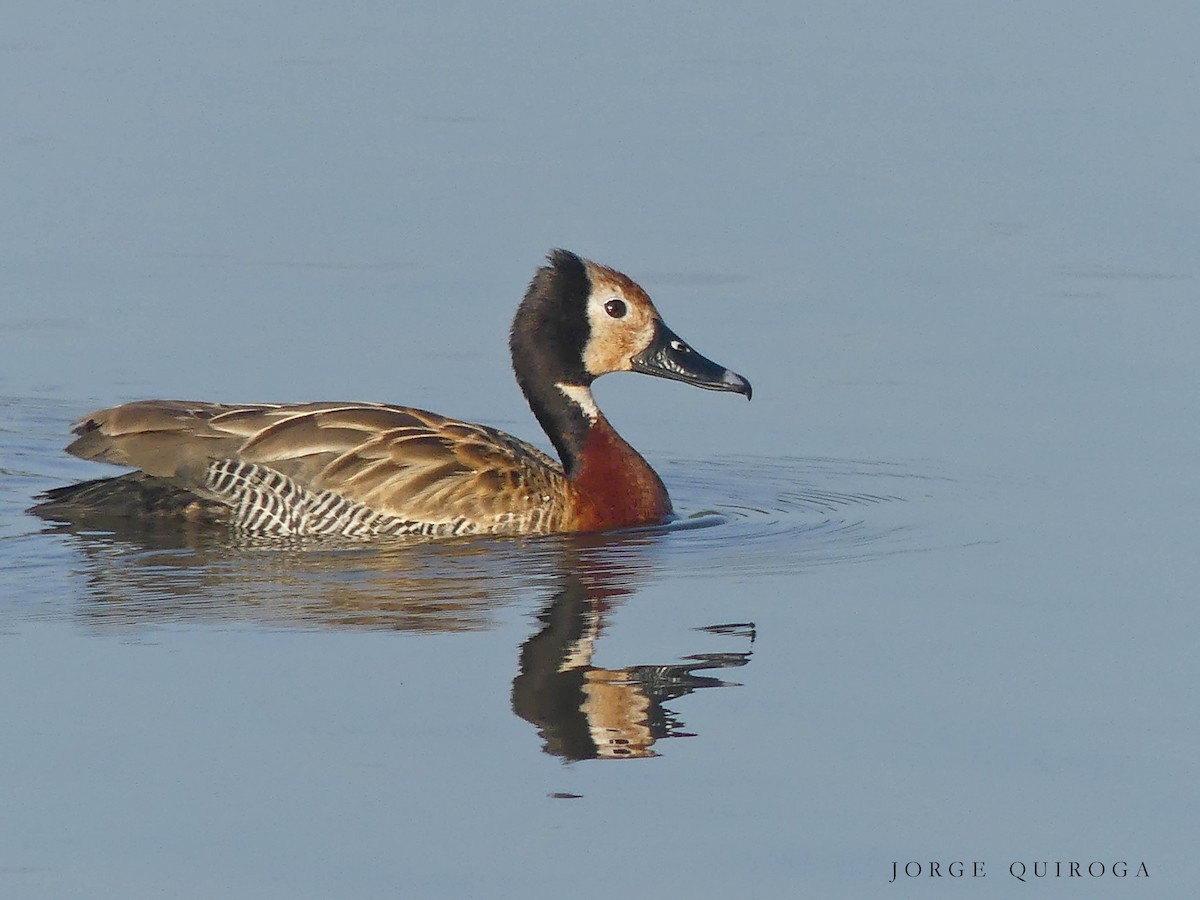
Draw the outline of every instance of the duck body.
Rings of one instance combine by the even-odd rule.
[[[505,432],[414,408],[371,403],[241,404],[154,400],[138,401],[95,412],[77,421],[68,453],[133,468],[135,472],[51,490],[32,511],[46,518],[71,521],[97,514],[163,518],[224,525],[258,534],[371,536],[394,535],[530,534],[602,530],[658,524],[671,518],[672,507],[665,485],[641,455],[619,436],[596,406],[589,387],[594,378],[611,371],[638,371],[750,396],[748,381],[697,354],[667,329],[645,292],[623,274],[557,250],[535,276],[515,317],[510,336],[514,373],[534,413],[557,449],[561,462]]]

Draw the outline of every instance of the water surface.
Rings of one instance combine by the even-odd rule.
[[[1200,164],[1195,138],[1197,8],[1188,3],[1039,5],[894,7],[833,4],[471,7],[371,4],[325,12],[270,5],[180,9],[137,3],[26,5],[9,15],[0,49],[6,194],[0,212],[0,709],[0,894],[22,897],[763,896],[1113,896],[1186,896],[1198,880],[1195,768],[1197,423]],[[596,395],[612,422],[663,474],[681,518],[670,528],[591,538],[388,543],[256,542],[223,535],[53,528],[23,512],[38,491],[108,470],[61,455],[70,421],[94,408],[148,396],[238,401],[373,400],[414,404],[542,440],[506,368],[506,327],[533,270],[555,245],[615,266],[641,281],[678,334],[755,383],[754,403],[631,375],[600,380]],[[1012,880],[1012,861],[1145,861],[1151,877]],[[984,879],[890,881],[893,860],[986,861]]]

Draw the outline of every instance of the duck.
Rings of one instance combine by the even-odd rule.
[[[508,340],[515,379],[559,459],[503,431],[411,407],[369,402],[261,403],[233,404],[171,400],[142,400],[95,411],[73,423],[74,440],[65,450],[74,456],[128,467],[134,471],[46,491],[32,511],[46,518],[70,522],[85,513],[182,520],[262,535],[435,536],[597,532],[665,524],[675,516],[664,482],[639,452],[621,437],[598,407],[591,388],[596,377],[616,372],[634,372],[752,397],[750,381],[695,351],[667,326],[649,296],[635,281],[618,271],[559,248],[536,270],[512,322]]]

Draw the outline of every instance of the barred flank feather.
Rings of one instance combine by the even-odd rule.
[[[348,537],[361,537],[381,535],[415,535],[438,536],[473,534],[478,531],[477,525],[463,518],[442,522],[414,521],[377,511],[331,490],[310,490],[285,475],[263,466],[231,460],[216,460],[209,465],[206,475],[206,486],[210,492],[233,508],[233,526],[254,533],[284,535],[338,535]]]

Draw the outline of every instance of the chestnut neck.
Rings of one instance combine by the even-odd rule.
[[[663,482],[641,455],[621,437],[598,409],[587,410],[556,385],[548,391],[526,391],[532,409],[558,451],[568,478],[578,489],[580,521],[576,523],[583,530],[598,530],[661,523],[671,515],[671,504]]]
[[[667,491],[659,477],[641,455],[622,439],[602,415],[598,415],[586,437],[577,472],[572,480],[578,490],[580,499],[576,524],[582,530],[601,530],[663,523],[671,516],[672,508]]]

